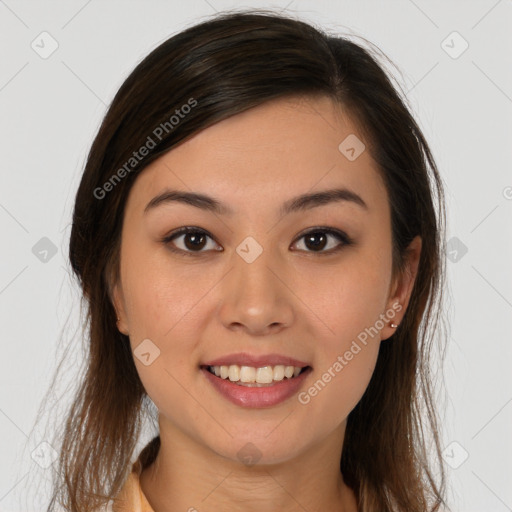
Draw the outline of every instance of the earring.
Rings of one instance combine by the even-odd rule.
[[[396,328],[399,326],[397,324],[391,323],[390,326],[392,328]]]

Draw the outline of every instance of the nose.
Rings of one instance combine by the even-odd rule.
[[[294,317],[293,299],[294,295],[287,282],[291,279],[287,276],[283,265],[273,258],[270,250],[264,250],[256,260],[249,263],[235,253],[233,259],[233,267],[223,281],[221,291],[221,304],[219,310],[220,320],[228,330],[243,332],[249,335],[258,336],[278,333],[292,325]]]

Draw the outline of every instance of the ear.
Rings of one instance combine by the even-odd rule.
[[[386,311],[392,311],[397,312],[393,318],[388,315],[389,321],[381,331],[381,339],[384,340],[389,338],[397,329],[390,327],[392,323],[398,326],[403,318],[410,300],[411,295],[418,270],[422,244],[421,236],[417,235],[411,242],[406,250],[405,255],[404,269],[399,275],[394,278],[390,287],[390,292],[386,307]]]
[[[111,294],[115,310],[118,318],[117,325],[118,330],[122,333],[128,336],[129,334],[126,311],[124,296],[121,284],[117,281],[111,288]]]

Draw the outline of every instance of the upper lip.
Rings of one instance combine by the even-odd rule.
[[[308,364],[299,360],[288,356],[277,354],[253,355],[246,353],[236,353],[223,356],[203,363],[202,366],[227,366],[234,365],[254,367],[257,368],[267,366],[274,366],[279,365],[300,367],[302,368],[308,366]]]

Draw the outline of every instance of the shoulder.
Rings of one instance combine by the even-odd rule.
[[[106,509],[100,512],[153,512],[153,511],[142,491],[139,478],[142,468],[140,461],[136,461],[133,465],[131,471],[117,496],[108,504]]]
[[[94,509],[93,512],[146,512],[146,509],[141,508],[141,492],[137,473],[130,473],[118,494],[112,499],[102,506]]]

